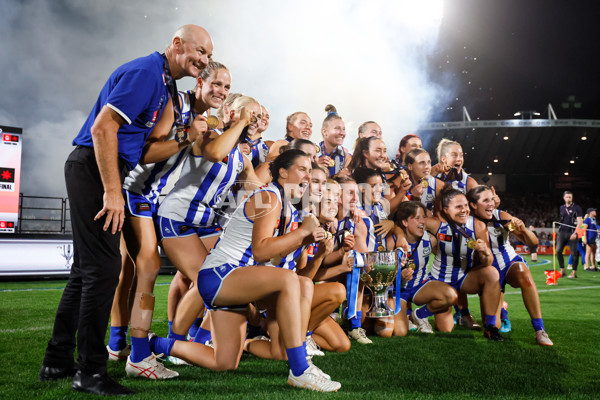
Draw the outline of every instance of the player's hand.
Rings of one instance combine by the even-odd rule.
[[[315,239],[314,242],[317,242],[323,238],[325,234],[325,229],[321,228],[318,220],[314,214],[309,213],[305,217],[300,227],[300,229],[304,230],[307,235],[312,234],[318,228],[320,228],[319,237],[316,241]]]
[[[400,271],[402,281],[408,281],[412,279],[413,278],[414,270],[411,268],[406,268]]]
[[[347,252],[351,251],[354,247],[355,243],[355,239],[353,234],[350,234],[346,236],[343,241],[342,247],[345,252]]]
[[[485,242],[481,239],[477,239],[474,250],[478,251],[481,256],[487,256],[491,255],[491,252],[490,254],[489,249]]]
[[[328,156],[323,156],[317,159],[318,164],[326,168],[329,168],[329,164],[331,160],[332,159]]]
[[[384,220],[374,226],[375,230],[375,234],[380,236],[385,237],[391,232],[395,225],[394,221],[388,220]]]
[[[103,207],[94,218],[94,222],[106,215],[105,222],[103,228],[106,232],[112,225],[111,232],[114,235],[117,231],[121,231],[125,219],[124,200],[121,190],[114,190],[110,191],[105,191],[103,197]]]
[[[201,115],[197,115],[193,122],[191,127],[188,133],[188,143],[192,143],[202,135],[204,135],[208,130],[208,126],[206,122],[207,118]]]
[[[496,208],[499,206],[501,201],[499,197],[496,193],[494,186],[491,186],[492,198],[493,202],[494,200],[495,208]]]

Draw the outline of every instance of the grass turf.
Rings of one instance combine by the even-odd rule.
[[[369,346],[354,344],[348,353],[327,355],[315,359],[315,363],[343,385],[339,393],[326,395],[290,388],[285,384],[288,371],[286,362],[263,360],[245,354],[237,371],[216,372],[188,366],[172,367],[181,374],[178,379],[167,381],[147,381],[125,377],[124,363],[109,363],[109,373],[122,383],[138,392],[134,399],[243,398],[279,399],[335,397],[339,398],[434,399],[517,399],[550,398],[588,399],[600,397],[600,357],[598,327],[600,320],[600,273],[580,270],[578,279],[560,279],[558,286],[546,286],[543,270],[552,268],[552,264],[530,263],[533,275],[539,289],[545,327],[556,346],[549,348],[536,345],[533,331],[519,291],[509,287],[506,294],[513,331],[505,336],[505,343],[495,343],[484,339],[481,332],[468,331],[459,327],[452,333],[431,335],[410,333],[406,338],[383,339],[372,337],[374,344]],[[0,282],[0,353],[5,361],[0,365],[0,399],[32,399],[89,398],[89,395],[70,392],[70,380],[65,379],[53,382],[38,382],[37,376],[65,280],[30,282]],[[171,276],[159,276],[155,291],[157,298],[153,330],[162,335],[167,333],[166,297]],[[470,296],[471,310],[478,309],[476,298]]]

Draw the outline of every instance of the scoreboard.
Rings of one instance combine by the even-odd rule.
[[[22,129],[14,127],[4,126],[0,125],[0,233],[14,233],[18,223],[21,167],[22,139]]]

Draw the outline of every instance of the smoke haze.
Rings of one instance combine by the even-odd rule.
[[[429,81],[427,74],[427,59],[435,48],[440,20],[427,10],[414,8],[414,1],[232,1],[52,1],[32,0],[19,2],[9,0],[0,4],[1,68],[4,77],[0,106],[0,124],[24,128],[22,190],[25,195],[64,196],[63,166],[75,137],[110,73],[121,64],[154,51],[163,52],[176,29],[183,24],[192,23],[203,26],[211,33],[214,43],[214,59],[227,65],[233,77],[232,91],[247,94],[259,100],[270,112],[271,124],[264,137],[274,140],[284,137],[286,116],[300,110],[307,112],[313,121],[313,141],[321,141],[320,129],[326,103],[334,104],[346,123],[347,137],[344,145],[352,149],[358,126],[367,119],[377,121],[382,127],[390,157],[394,157],[400,137],[413,131],[430,116],[432,105],[452,96],[450,91]],[[180,90],[190,89],[194,80],[186,78],[177,83]],[[439,1],[421,2],[439,5]]]

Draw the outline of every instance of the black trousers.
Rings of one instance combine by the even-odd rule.
[[[570,237],[572,234],[572,232],[559,230],[557,237],[557,242],[556,253],[559,265],[560,268],[564,268],[564,260],[563,251],[565,246],[568,245],[573,259],[573,270],[576,271],[578,267],[579,257],[579,252],[577,246],[577,239],[571,240]]]
[[[94,217],[103,207],[103,197],[104,191],[93,148],[77,147],[69,156],[65,164],[65,178],[70,208],[74,247],[74,259],[69,278],[57,310],[52,336],[48,344],[43,365],[59,367],[72,366],[75,346],[77,346],[80,369],[89,374],[106,371],[107,352],[104,342],[113,299],[121,267],[120,244],[120,232],[113,234],[109,231],[103,231],[104,217],[94,222]],[[121,183],[127,171],[120,160]]]

